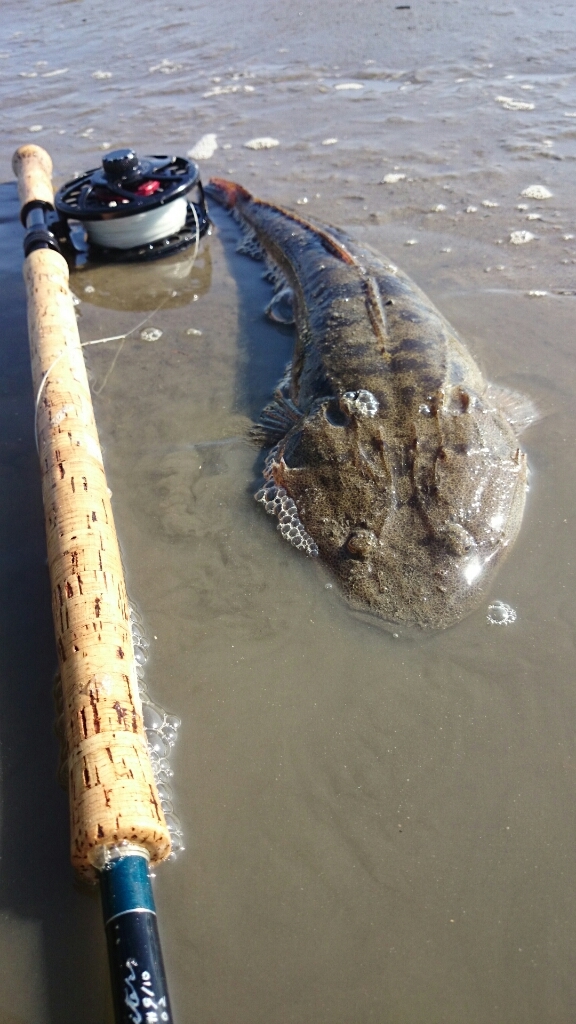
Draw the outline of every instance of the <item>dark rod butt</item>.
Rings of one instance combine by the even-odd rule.
[[[156,914],[146,851],[137,851],[132,847],[124,854],[119,847],[117,856],[113,855],[99,873],[101,894],[107,943],[116,1024],[173,1024],[158,931]]]

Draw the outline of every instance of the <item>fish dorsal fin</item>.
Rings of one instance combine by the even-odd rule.
[[[279,212],[294,223],[312,231],[316,239],[319,239],[328,252],[350,265],[355,265],[359,266],[357,259],[351,254],[343,243],[335,238],[329,231],[324,228],[315,225],[294,213],[282,207],[270,204],[263,200],[253,198],[253,202],[262,207],[267,208],[275,212]]]
[[[386,354],[388,335],[385,312],[378,283],[374,276],[368,274],[359,259],[349,251],[345,244],[326,229],[315,225],[294,213],[281,207],[272,206],[263,200],[256,199],[252,200],[259,205],[279,212],[294,223],[312,231],[315,238],[320,240],[326,250],[347,264],[356,267],[364,281],[367,310],[373,330],[382,347],[382,355]]]

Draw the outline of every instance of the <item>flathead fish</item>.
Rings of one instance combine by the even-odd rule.
[[[352,607],[397,624],[444,628],[462,618],[477,604],[519,531],[527,487],[527,462],[517,440],[518,429],[530,421],[530,406],[518,396],[488,384],[458,334],[424,294],[406,275],[381,255],[332,228],[314,224],[289,211],[255,198],[239,185],[218,179],[209,184],[209,195],[233,213],[244,229],[244,252],[265,258],[277,291],[269,312],[285,322],[291,306],[297,331],[293,361],[261,418],[261,437],[271,448],[264,467],[264,484],[255,495],[269,513],[279,516],[278,530],[291,543],[328,565]]]

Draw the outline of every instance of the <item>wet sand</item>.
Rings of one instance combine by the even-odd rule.
[[[147,682],[152,695],[184,722],[173,756],[175,801],[187,850],[157,873],[156,894],[176,1020],[201,1024],[382,1024],[565,1024],[573,1018],[576,932],[574,602],[575,266],[575,224],[576,91],[572,60],[576,18],[568,5],[419,4],[267,5],[251,1],[249,9],[215,4],[171,9],[170,22],[150,3],[136,16],[102,3],[97,20],[87,3],[55,3],[41,9],[38,3],[8,4],[0,82],[7,129],[2,143],[3,179],[9,183],[11,151],[24,140],[44,144],[54,158],[58,182],[100,162],[103,143],[135,145],[141,152],[186,151],[206,132],[217,133],[218,150],[201,165],[202,174],[234,177],[255,192],[345,228],[389,256],[415,279],[465,338],[489,380],[529,394],[543,416],[523,437],[532,473],[522,534],[477,612],[445,633],[398,639],[351,614],[324,569],[285,544],[252,497],[260,461],[244,438],[291,353],[291,331],[268,324],[262,313],[270,294],[258,264],[235,252],[238,230],[220,211],[193,267],[186,253],[154,266],[86,269],[73,275],[83,341],[121,333],[148,316],[163,336],[149,343],[138,335],[86,351],[130,593],[142,612],[152,646]],[[75,887],[68,863],[66,797],[57,787],[51,687],[55,667],[33,423],[15,188],[0,187],[0,280],[4,313],[0,402],[0,538],[3,571],[0,575],[0,962],[1,1024],[107,1024],[112,1021],[98,901]],[[518,613],[511,626],[490,626],[485,615],[493,599],[507,601]],[[279,139],[277,148],[252,152],[243,143],[261,135]],[[553,198],[538,201],[520,195],[533,183],[547,187]],[[508,241],[520,229],[537,236],[522,246]]]

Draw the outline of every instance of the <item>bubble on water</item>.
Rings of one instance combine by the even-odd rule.
[[[323,139],[321,144],[325,146],[329,146],[337,144],[338,140],[338,138],[334,137]]]
[[[160,797],[163,802],[168,802],[172,800],[172,791],[170,787],[165,783],[158,783],[157,788],[158,793]]]
[[[499,206],[499,203],[494,201],[488,200],[483,200],[481,205],[487,208],[495,208]]]
[[[447,209],[445,205],[440,203],[433,207],[431,211],[432,212],[436,213],[443,212]]]
[[[186,330],[186,334],[189,336],[202,336],[202,331],[198,329],[194,328],[190,328]]]
[[[184,851],[185,847],[183,841],[182,836],[176,834],[171,836],[172,853],[169,855],[168,860],[175,860],[178,854]]]
[[[144,665],[147,660],[147,655],[145,651],[138,645],[135,651],[135,659],[138,665]]]
[[[162,728],[164,721],[164,712],[149,703],[143,706],[143,717],[145,728],[148,730],[159,730]]]
[[[109,79],[113,77],[112,72],[103,70],[97,70],[92,73],[92,78],[99,80],[104,80]]]
[[[162,730],[162,735],[164,739],[170,747],[174,746],[177,738],[177,731],[171,728],[166,724],[164,724]]]
[[[278,451],[278,445],[268,454],[264,469],[264,476],[267,481],[266,486],[258,490],[255,495],[255,500],[263,504],[267,513],[278,517],[279,521],[277,528],[285,539],[295,547],[312,557],[318,556],[318,548],[312,537],[308,534],[299,518],[296,504],[286,493],[285,488],[279,488],[271,481],[272,465]]]
[[[43,126],[42,125],[34,124],[36,125],[29,126],[29,131],[33,133],[39,132],[43,130]]]
[[[528,297],[538,298],[547,296],[548,292],[544,290],[531,290],[527,292]]]
[[[389,173],[384,176],[381,182],[387,184],[395,184],[401,181],[406,179],[406,174],[402,173]]]
[[[406,240],[404,244],[408,246],[418,245],[418,240],[416,239],[408,239],[410,240]]]
[[[176,835],[182,835],[182,830],[181,823],[177,816],[171,813],[166,814],[166,822],[170,832]]]
[[[479,209],[475,206],[468,206],[465,210],[465,212],[469,214],[476,213]]]
[[[155,753],[160,758],[166,758],[169,752],[169,746],[161,735],[154,730],[146,730],[148,745],[150,751]]]
[[[365,87],[360,83],[352,82],[347,83],[340,83],[335,85],[334,87],[336,91],[355,90],[360,90]]]
[[[155,342],[161,338],[163,333],[160,329],[156,328],[146,328],[140,332],[140,338],[145,341],[151,342]]]
[[[496,625],[508,625],[514,623],[517,617],[516,611],[508,604],[500,600],[496,600],[489,605],[487,611],[487,619],[488,623]]]

